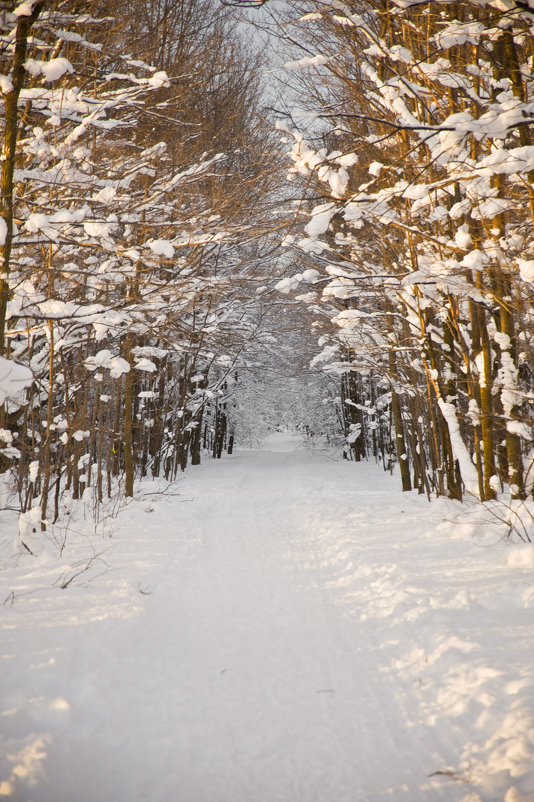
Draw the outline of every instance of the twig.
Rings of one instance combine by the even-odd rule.
[[[101,561],[108,567],[104,560],[101,559],[100,554],[95,554],[87,560],[87,562],[77,571],[75,571],[69,578],[67,571],[59,577],[54,584],[55,585],[59,584],[60,589],[66,589],[74,580],[88,571],[96,561]],[[83,561],[81,561],[73,566],[75,568],[81,565]]]
[[[11,608],[14,604],[15,600],[15,592],[11,591],[6,598],[2,604],[2,606],[7,606],[8,604]]]
[[[453,770],[437,770],[427,775],[428,777],[439,776],[444,776],[458,781],[466,784],[470,784],[470,780],[464,777],[460,776],[461,772]]]

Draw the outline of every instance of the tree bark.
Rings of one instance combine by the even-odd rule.
[[[13,90],[4,94],[5,129],[0,176],[0,217],[3,221],[0,235],[5,225],[4,237],[0,237],[0,355],[5,354],[5,332],[7,305],[9,297],[9,282],[10,262],[13,234],[13,197],[18,127],[18,101],[26,73],[24,67],[30,30],[44,6],[44,2],[37,2],[30,16],[19,16],[15,36],[15,45],[11,77],[13,86]]]

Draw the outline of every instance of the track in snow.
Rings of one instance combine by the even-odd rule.
[[[27,649],[22,684],[32,689],[24,707],[12,677],[13,726],[7,733],[7,745],[26,743],[30,778],[10,777],[7,797],[28,802],[386,802],[430,802],[487,799],[471,793],[466,746],[471,734],[472,709],[499,674],[474,674],[475,689],[456,683],[458,712],[440,726],[440,709],[432,711],[436,682],[476,647],[469,633],[454,628],[449,617],[451,598],[463,589],[461,556],[443,568],[428,536],[437,516],[420,497],[402,495],[390,478],[372,467],[337,463],[298,449],[296,440],[281,435],[270,440],[271,451],[249,452],[191,471],[180,486],[180,495],[156,506],[134,505],[119,518],[119,545],[108,559],[115,570],[60,599],[48,598],[24,635],[37,637],[36,649]],[[13,650],[24,651],[15,638]],[[453,681],[443,687],[453,694]]]

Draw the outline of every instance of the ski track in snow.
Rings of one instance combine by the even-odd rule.
[[[396,481],[373,465],[335,462],[298,448],[295,438],[273,435],[265,450],[245,452],[190,470],[169,496],[141,496],[120,512],[113,537],[79,538],[86,552],[95,547],[99,559],[63,590],[51,585],[64,570],[50,552],[10,559],[3,543],[0,601],[11,600],[0,609],[2,629],[0,723],[0,798],[29,802],[475,802],[534,801],[533,548],[502,543],[491,522],[480,525],[480,509],[399,492]]]

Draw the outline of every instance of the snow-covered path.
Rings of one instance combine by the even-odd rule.
[[[176,496],[147,496],[121,512],[113,540],[105,540],[94,564],[110,568],[84,584],[84,574],[63,590],[50,589],[56,564],[48,557],[6,569],[15,601],[3,607],[3,685],[0,721],[0,797],[28,802],[351,802],[477,802],[534,800],[533,549],[503,545],[492,532],[481,533],[459,505],[399,493],[396,482],[373,466],[334,462],[300,449],[292,438],[274,437],[264,452],[248,452],[189,471]]]

